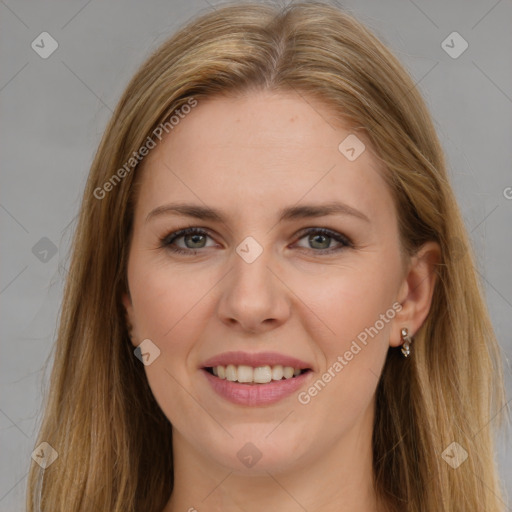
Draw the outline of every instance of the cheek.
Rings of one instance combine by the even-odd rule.
[[[169,266],[164,263],[149,262],[146,266],[139,262],[134,262],[131,290],[139,335],[148,338],[158,340],[167,344],[176,338],[176,333],[183,329],[182,325],[187,324],[187,328],[199,325],[196,311],[201,309],[201,299],[211,286],[208,274],[202,276],[207,279],[199,278],[197,273],[185,272],[178,268]],[[150,268],[150,271],[142,272],[141,268]],[[180,341],[186,342],[186,338]]]
[[[317,277],[315,287],[299,288],[304,301],[318,316],[326,327],[316,331],[311,337],[324,356],[323,366],[312,385],[297,399],[313,417],[323,417],[323,411],[330,409],[344,412],[332,420],[333,428],[342,428],[366,409],[374,394],[389,346],[390,329],[396,314],[395,294],[400,274],[399,264],[394,264],[395,259],[389,258],[386,265],[369,257],[367,265],[340,270],[322,278]],[[311,325],[308,329],[314,333],[312,325],[319,323],[317,317],[310,312]]]
[[[145,263],[141,260],[133,263],[130,289],[136,317],[137,333],[140,339],[149,339],[160,349],[160,355],[149,365],[144,368],[153,396],[171,423],[179,428],[187,429],[187,415],[183,412],[190,409],[189,414],[203,416],[202,409],[194,410],[195,401],[190,400],[191,378],[198,369],[189,366],[189,355],[205,328],[204,322],[211,316],[204,309],[207,304],[205,293],[214,285],[204,280],[191,278],[190,272],[180,272],[177,268],[154,262]]]
[[[363,342],[366,333],[369,339],[375,339],[377,343],[388,338],[391,320],[395,317],[394,303],[400,275],[399,266],[393,258],[386,258],[387,265],[372,256],[367,258],[367,263],[330,269],[321,275],[317,275],[311,279],[297,274],[293,289],[307,307],[303,307],[301,317],[310,319],[308,330],[313,333],[313,338],[329,359],[335,358],[349,348],[352,340],[359,338]],[[317,328],[315,333],[312,328],[315,324]],[[371,348],[369,342],[366,348]],[[372,328],[376,326],[377,332]],[[372,333],[370,337],[368,330]]]
[[[392,308],[399,272],[392,255],[378,258],[372,254],[359,256],[358,264],[326,267],[322,272],[307,272],[291,266],[283,269],[283,279],[294,292],[282,300],[289,300],[291,309],[289,323],[298,322],[304,331],[303,336],[304,341],[309,340],[316,346],[311,348],[324,354],[326,363],[331,362],[350,349],[352,340],[367,342],[357,359],[364,360],[381,345],[387,345],[390,323],[379,318]],[[181,268],[161,262],[144,262],[142,258],[133,263],[131,284],[138,334],[141,339],[149,338],[157,344],[161,349],[181,357],[193,348],[194,340],[201,339],[208,322],[216,321],[213,317],[215,306],[208,296],[208,290],[218,300],[222,285],[221,280],[223,273],[219,268]],[[382,348],[376,351],[382,356]],[[384,320],[389,320],[388,314]]]

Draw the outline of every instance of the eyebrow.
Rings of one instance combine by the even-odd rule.
[[[279,222],[299,219],[320,217],[335,214],[351,216],[370,222],[368,217],[360,211],[348,205],[338,202],[332,202],[323,204],[313,204],[298,206],[294,206],[283,208],[279,213]],[[225,223],[226,215],[220,210],[200,205],[185,203],[174,203],[160,206],[152,210],[146,217],[146,222],[153,218],[163,215],[175,215],[191,217],[202,220],[207,220],[221,223]]]

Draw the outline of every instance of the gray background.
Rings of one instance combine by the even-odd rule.
[[[0,371],[0,511],[23,511],[26,478],[41,412],[41,403],[49,372],[43,368],[52,349],[67,264],[70,238],[88,170],[105,125],[122,91],[140,63],[179,26],[195,14],[213,9],[219,2],[175,0],[126,1],[30,1],[0,0],[1,73],[0,77],[1,143],[0,227],[1,231],[0,280],[1,348]],[[436,0],[427,2],[418,0],[355,0],[342,3],[389,45],[412,74],[427,101],[447,155],[452,182],[478,257],[478,264],[495,328],[504,353],[508,401],[512,396],[512,374],[510,360],[512,353],[512,229],[512,158],[512,0]],[[512,495],[512,444],[509,437],[501,436],[498,446],[500,466],[507,491]],[[440,44],[455,30],[470,44],[467,50],[456,60],[448,55]],[[47,60],[40,57],[30,45],[45,30],[58,42],[58,48]]]

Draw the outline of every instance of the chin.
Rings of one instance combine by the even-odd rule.
[[[296,438],[283,428],[281,432],[277,433],[279,426],[274,433],[271,431],[277,427],[275,422],[269,430],[268,425],[260,425],[259,430],[252,425],[246,429],[240,428],[230,430],[234,437],[222,443],[217,443],[212,452],[212,446],[205,447],[205,451],[210,452],[210,456],[221,465],[234,472],[256,475],[262,473],[276,473],[287,470],[294,466],[302,456],[311,451],[299,434]]]

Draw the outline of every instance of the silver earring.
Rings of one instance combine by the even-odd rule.
[[[401,330],[401,334],[402,346],[401,351],[406,359],[409,355],[410,353],[410,345],[412,342],[412,340],[408,333],[408,329],[406,328],[402,328]]]

